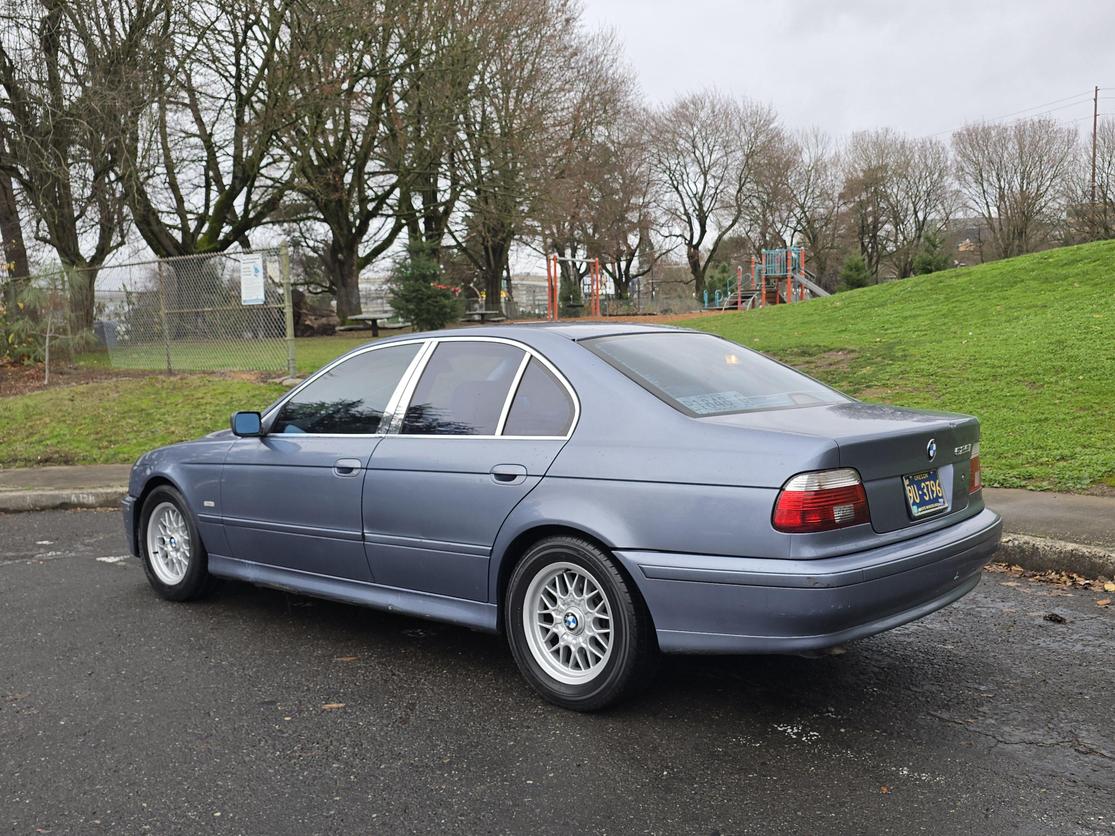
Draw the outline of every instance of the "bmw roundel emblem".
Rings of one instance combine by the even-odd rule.
[[[567,613],[564,619],[564,623],[567,629],[571,630],[575,630],[578,625],[578,620],[575,614],[571,613]]]
[[[937,451],[937,447],[935,439],[931,438],[928,443],[926,450],[927,456],[929,461],[934,461]]]

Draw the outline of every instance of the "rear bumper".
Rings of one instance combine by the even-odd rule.
[[[660,648],[665,652],[692,653],[789,653],[823,648],[881,632],[926,615],[957,600],[976,586],[982,568],[997,550],[1001,534],[1000,516],[987,509],[956,525],[885,547],[832,558],[805,560],[760,559],[653,552],[623,551],[617,553],[643,594],[655,623]]]
[[[124,530],[130,554],[137,557],[139,556],[138,545],[136,537],[135,512],[136,499],[130,495],[125,497],[121,502]]]

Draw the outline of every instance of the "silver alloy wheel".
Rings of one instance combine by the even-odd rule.
[[[152,568],[161,582],[173,587],[182,581],[188,569],[191,555],[191,544],[189,528],[182,514],[175,504],[170,502],[161,502],[153,511],[148,519],[146,535],[147,550]]]
[[[558,562],[545,567],[532,578],[525,595],[522,610],[524,632],[532,655],[545,672],[559,682],[570,685],[586,684],[601,673],[610,658],[614,641],[613,621],[608,600],[599,583],[584,567],[568,562]]]

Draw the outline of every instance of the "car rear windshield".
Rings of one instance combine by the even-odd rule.
[[[700,417],[769,409],[781,409],[847,402],[849,398],[789,368],[734,343],[711,335],[669,332],[619,335],[582,340],[581,344],[658,397],[685,414]]]

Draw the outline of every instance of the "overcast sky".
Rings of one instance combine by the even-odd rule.
[[[774,104],[788,127],[818,125],[835,135],[884,125],[919,135],[946,134],[971,119],[993,119],[1017,112],[1036,113],[1056,99],[1051,116],[1090,131],[1092,86],[1101,86],[1100,113],[1115,114],[1115,0],[1015,0],[1006,3],[975,0],[736,0],[583,0],[587,24],[615,30],[649,100],[662,103],[681,93],[707,86]]]

